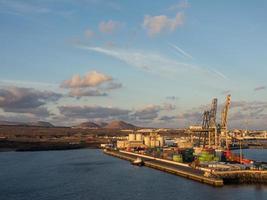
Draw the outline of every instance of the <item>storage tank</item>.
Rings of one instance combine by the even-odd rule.
[[[136,141],[143,141],[143,137],[142,134],[138,133],[137,135],[136,133]]]
[[[156,147],[156,142],[155,138],[151,138],[150,143],[150,147],[152,148]]]
[[[155,147],[160,147],[160,142],[161,141],[157,140],[155,142]]]
[[[127,140],[131,141],[135,141],[136,139],[136,135],[132,133],[130,134],[129,135],[129,139]]]
[[[151,146],[150,142],[150,138],[151,137],[147,136],[145,137],[144,138],[144,142],[146,146],[150,147]]]
[[[159,138],[158,136],[159,146],[162,147],[164,146],[164,139],[161,135]]]

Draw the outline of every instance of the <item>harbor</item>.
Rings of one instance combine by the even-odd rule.
[[[68,200],[77,199],[85,200],[112,199],[150,200],[175,199],[192,199],[203,200],[208,195],[210,200],[220,197],[224,199],[240,199],[244,200],[259,199],[265,199],[267,192],[267,185],[251,184],[232,184],[221,187],[216,187],[159,170],[147,167],[147,166],[142,167],[132,166],[129,161],[106,154],[101,150],[97,149],[76,149],[78,150],[60,151],[12,152],[1,152],[0,157],[1,164],[0,169],[2,173],[0,193],[0,199],[11,200],[43,199],[47,200],[58,199],[64,199]],[[267,161],[265,157],[267,150],[249,150],[250,154],[245,149],[245,154],[252,156],[251,158],[258,158]]]
[[[154,130],[148,133],[144,132],[133,131],[129,133],[128,137],[115,141],[107,146],[104,151],[106,154],[130,161],[135,164],[140,166],[144,165],[156,169],[183,177],[213,186],[220,187],[226,184],[236,183],[239,184],[246,183],[267,184],[267,163],[259,160],[253,160],[248,158],[243,155],[242,149],[246,147],[243,143],[249,136],[234,134],[228,130],[228,116],[231,100],[231,95],[227,95],[224,105],[221,111],[221,122],[217,123],[216,119],[218,103],[217,97],[213,99],[209,110],[204,110],[202,118],[202,125],[191,125],[183,137],[172,138],[164,136]],[[265,132],[262,139],[266,138]]]
[[[187,200],[267,200],[267,31],[267,0],[245,1],[149,0],[142,1],[116,0],[0,0],[1,29],[0,40],[0,200]]]

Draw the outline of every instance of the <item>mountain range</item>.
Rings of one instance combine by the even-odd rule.
[[[48,122],[43,121],[29,122],[20,122],[4,121],[0,121],[0,125],[13,126],[31,126],[46,127],[54,127],[54,125]]]
[[[97,129],[101,128],[108,129],[132,129],[130,130],[137,128],[137,127],[129,123],[122,121],[116,120],[108,123],[102,122],[98,123],[94,122],[87,121],[89,122],[84,122],[76,126],[73,127],[75,128],[80,128]]]
[[[115,129],[119,130],[124,129],[128,129],[132,130],[137,128],[136,126],[131,124],[124,121],[115,120],[108,123],[106,122],[95,122],[89,121],[81,123],[77,125],[73,126],[73,128],[92,129]],[[0,121],[0,125],[11,126],[28,126],[45,127],[49,128],[51,127],[55,127],[54,125],[49,122],[42,121],[30,122],[20,122],[4,121]]]

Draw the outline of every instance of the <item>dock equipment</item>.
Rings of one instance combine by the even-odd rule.
[[[216,121],[217,107],[217,102],[218,102],[217,98],[214,98],[212,101],[210,110],[205,110],[202,117],[202,129],[203,130],[199,131],[199,138],[198,145],[201,146],[201,140],[203,148],[205,148],[207,144],[207,137],[208,139],[208,147],[215,146],[217,147],[218,145],[218,134]]]
[[[213,99],[211,105],[210,109],[203,112],[202,119],[202,123],[200,129],[191,130],[190,128],[189,133],[191,136],[194,134],[198,136],[197,146],[205,148],[208,145],[209,148],[216,148],[224,147],[227,149],[229,145],[230,141],[230,139],[228,135],[228,131],[227,127],[229,108],[230,110],[231,95],[227,95],[226,99],[225,104],[221,112],[221,123],[218,124],[216,120],[217,111],[218,103],[218,99],[216,98]]]

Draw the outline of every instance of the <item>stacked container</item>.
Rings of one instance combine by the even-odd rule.
[[[216,161],[220,161],[220,157],[216,156],[215,155],[215,151],[211,149],[207,149],[203,151],[202,151],[198,159],[200,160],[198,161],[207,162]]]
[[[189,163],[187,162],[192,162],[194,159],[194,154],[193,156],[194,150],[191,148],[187,148],[189,149],[183,149],[181,152],[183,159],[183,161]]]
[[[173,161],[178,162],[183,162],[183,158],[181,154],[174,154],[173,157]]]

